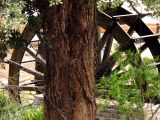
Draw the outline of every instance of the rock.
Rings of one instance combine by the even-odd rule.
[[[44,101],[44,97],[43,94],[39,94],[34,96],[33,105],[38,106],[39,106],[43,105]]]

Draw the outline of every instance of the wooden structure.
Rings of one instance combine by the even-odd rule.
[[[120,7],[115,10],[108,10],[112,12],[98,12],[98,25],[104,29],[105,29],[105,31],[103,35],[97,43],[96,50],[97,54],[96,55],[96,75],[95,73],[96,78],[98,78],[103,75],[109,75],[112,71],[116,61],[113,60],[113,55],[111,55],[111,48],[113,43],[113,39],[115,39],[119,44],[121,48],[121,50],[130,50],[134,52],[138,51],[142,52],[146,49],[149,48],[150,51],[153,57],[156,58],[160,55],[160,43],[158,40],[158,38],[160,34],[154,34],[141,19],[143,17],[147,15],[145,14],[133,14],[125,9],[121,7]],[[12,55],[11,60],[8,60],[9,66],[9,85],[7,88],[17,101],[20,101],[19,92],[22,90],[32,90],[39,91],[39,92],[43,90],[43,86],[45,83],[44,76],[42,68],[45,69],[45,63],[46,65],[45,58],[43,52],[40,52],[43,48],[41,44],[43,44],[43,39],[40,35],[36,35],[40,38],[39,39],[40,44],[37,51],[28,45],[33,43],[34,42],[30,40],[32,40],[36,33],[33,31],[29,29],[31,28],[27,25],[24,30],[22,34],[24,39],[25,39],[27,44],[26,47],[21,48],[17,50],[14,50]],[[23,62],[22,61],[25,51],[26,51],[33,57],[35,62],[39,65],[39,67],[35,67],[35,70],[31,70],[26,67],[22,66]],[[31,74],[35,76],[36,80],[32,80],[32,82],[21,86],[19,86],[19,80],[20,70],[22,70]],[[127,31],[123,29],[122,25],[124,25],[124,24],[128,26],[128,30]],[[102,49],[105,49],[103,54],[102,59],[98,59],[101,54]],[[135,31],[138,35],[137,39],[132,36]],[[137,48],[135,44],[136,42],[136,44],[143,43]],[[160,66],[158,63],[157,66],[158,70],[160,70]],[[157,63],[160,60],[156,59],[155,59]],[[33,84],[36,86],[27,86],[30,85]],[[24,61],[27,62],[33,62],[33,61]],[[114,68],[118,70],[118,67]]]
[[[114,40],[110,38],[114,38],[119,44],[122,50],[130,50],[134,52],[138,51],[142,52],[148,48],[149,48],[150,51],[153,57],[156,58],[160,55],[160,43],[158,39],[160,34],[154,34],[142,20],[141,18],[145,16],[145,14],[133,14],[121,7],[116,10],[111,12],[112,13],[107,13],[99,12],[98,15],[98,23],[102,28],[107,29],[101,39],[98,46],[99,46],[97,51],[99,54],[101,50],[104,46],[105,45],[106,47],[104,53],[103,59],[99,66],[98,68],[97,66],[97,72],[96,74],[101,76],[104,72],[104,71],[108,70],[107,74],[111,71],[115,63],[113,60],[112,54],[110,57],[111,47],[111,45],[113,41]],[[120,26],[125,24],[129,26],[129,29],[126,31]],[[132,36],[135,31],[137,35],[138,33],[138,37],[137,38],[133,37]],[[135,44],[138,44],[136,43],[142,44],[138,49]],[[158,69],[160,70],[160,65],[157,65]],[[159,62],[159,60],[155,59],[158,60],[155,62]]]

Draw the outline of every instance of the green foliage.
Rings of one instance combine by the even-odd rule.
[[[7,43],[8,37],[6,33],[7,31],[6,30],[2,28],[1,30],[0,28],[0,51],[1,49],[0,54],[0,63],[2,63],[2,61],[7,55],[7,49],[8,51]]]
[[[22,11],[24,3],[23,1],[19,1],[15,0],[14,1],[6,0],[2,0],[0,3],[0,51],[1,49],[0,56],[0,63],[3,63],[3,59],[7,56],[7,53],[8,47],[13,48],[18,48],[17,46],[22,46],[22,44],[23,38],[21,41],[20,34],[20,28],[23,28],[24,24],[25,24],[27,19],[25,14],[22,14]],[[14,47],[13,46],[13,45],[17,45]]]
[[[13,104],[13,102],[9,97],[5,96],[3,92],[0,92],[0,120],[19,120],[18,113],[17,114],[18,108],[14,102]]]
[[[97,106],[97,107],[99,111],[103,111],[106,110],[106,109],[109,105],[109,98],[108,100],[107,97],[105,101],[100,101],[100,98]]]
[[[50,1],[50,6],[58,5],[63,3],[62,0],[50,0],[49,3]]]
[[[154,17],[158,17],[159,18],[160,13],[159,9],[160,11],[160,1],[158,0],[141,0],[143,1],[139,0],[98,0],[97,2],[97,6],[98,10],[102,11],[106,9],[108,7],[117,8],[119,6],[124,2],[128,2],[130,7],[134,9],[134,11],[136,6],[140,6],[141,4],[146,5],[146,10],[149,11],[150,14],[151,12]]]
[[[98,2],[97,0],[97,7],[99,11],[102,11],[106,9],[106,7],[110,6],[109,5],[107,1],[103,0],[99,0]]]
[[[99,11],[102,11],[109,7],[116,8],[119,6],[121,6],[119,5],[123,2],[120,0],[112,0],[114,1],[108,0],[98,0],[97,3],[97,7]]]
[[[0,120],[44,120],[44,108],[42,106],[38,107],[31,106],[23,107],[22,105],[18,105],[15,103],[8,97],[3,93],[5,92],[0,92]]]
[[[20,119],[25,120],[44,120],[44,110],[42,106],[38,108],[37,107],[25,108],[22,110],[22,116],[21,114],[22,118]]]
[[[120,67],[121,71],[116,70],[108,77],[103,76],[100,80],[100,84],[97,84],[97,88],[101,90],[107,90],[108,92],[108,96],[112,99],[116,100],[118,103],[118,108],[124,112],[129,111],[130,114],[134,114],[133,109],[134,108],[139,111],[142,111],[143,104],[144,102],[144,98],[151,98],[156,96],[160,97],[160,91],[159,93],[160,85],[160,76],[156,67],[154,66],[147,66],[153,62],[154,61],[146,60],[142,61],[144,62],[140,62],[140,57],[139,53],[133,53],[129,51],[125,52],[119,52],[115,55],[115,59],[119,62],[116,64],[120,64]],[[147,89],[145,92],[142,87],[142,86],[146,85],[147,83]]]
[[[25,41],[19,32],[15,30],[12,30],[10,36],[9,37],[9,41],[8,39],[7,43],[9,46],[9,48],[14,49],[12,48],[17,49],[18,49],[23,46],[24,46],[25,42]]]
[[[143,0],[142,3],[146,5],[146,10],[151,12],[153,16],[155,16],[159,18],[160,12],[160,0]]]
[[[111,4],[113,8],[115,8],[121,5],[122,1],[120,0],[114,0]]]
[[[6,29],[6,30],[10,29],[8,30],[13,29],[17,29],[23,26],[26,22],[26,14],[22,14],[22,13],[24,2],[12,2],[8,4],[4,7],[4,8],[0,10],[0,20],[4,22],[3,24],[0,24],[0,28],[2,28],[2,27]]]

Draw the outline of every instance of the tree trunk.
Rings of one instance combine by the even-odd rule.
[[[96,5],[95,0],[88,0],[88,2],[81,0],[64,0],[62,5],[54,6],[50,8],[46,9],[45,13],[43,17],[44,29],[45,37],[47,42],[46,46],[47,53],[46,57],[47,67],[45,75],[46,84],[45,87],[45,119],[48,120],[95,120],[96,112],[96,107],[94,91],[95,86],[94,73],[94,44],[96,37],[95,38],[96,32],[96,23],[95,25],[96,17]]]

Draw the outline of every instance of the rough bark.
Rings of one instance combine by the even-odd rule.
[[[94,82],[94,49],[93,45],[95,40],[96,27],[95,23],[96,19],[95,16],[96,12],[95,1],[93,0],[90,2],[85,2],[82,0],[64,0],[62,5],[54,6],[46,10],[47,14],[43,15],[44,25],[44,30],[45,36],[47,43],[46,47],[47,52],[46,59],[47,64],[45,76],[46,83],[45,88],[45,119],[48,120],[95,120],[96,112],[96,108],[94,90],[95,87]]]

